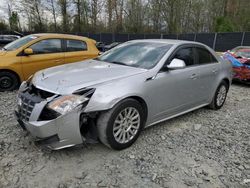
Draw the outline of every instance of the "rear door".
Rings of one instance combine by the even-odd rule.
[[[29,55],[23,55],[22,58],[22,65],[24,77],[26,80],[31,75],[42,69],[43,69],[63,64],[64,62],[64,55],[62,47],[62,40],[60,39],[43,39],[43,40],[36,42],[38,43],[33,44],[27,48],[31,48],[33,50],[33,54]]]
[[[204,47],[195,46],[195,49],[194,47],[197,58],[197,63],[199,66],[200,67],[199,72],[199,77],[200,87],[199,94],[204,102],[208,100],[211,95],[211,92],[215,90],[215,84],[214,84],[218,75],[220,67],[220,65],[214,56]]]
[[[87,43],[85,41],[72,39],[66,39],[64,40],[65,50],[65,63],[69,63],[81,61],[91,58],[88,49]]]

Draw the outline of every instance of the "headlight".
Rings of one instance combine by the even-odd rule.
[[[48,107],[53,110],[61,114],[65,114],[69,112],[79,105],[89,100],[89,98],[84,97],[86,96],[73,95],[69,95],[67,96],[63,96],[49,103]]]

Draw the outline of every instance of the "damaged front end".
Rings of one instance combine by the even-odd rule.
[[[17,98],[18,104],[15,114],[20,125],[32,135],[38,143],[46,146],[54,150],[60,149],[80,144],[86,141],[86,137],[90,138],[91,132],[95,131],[91,126],[92,119],[94,119],[95,113],[85,115],[84,110],[88,103],[90,98],[96,89],[83,89],[69,95],[61,95],[46,91],[34,86],[31,82],[23,82],[19,90]]]

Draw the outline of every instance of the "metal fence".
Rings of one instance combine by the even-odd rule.
[[[233,33],[202,33],[180,34],[179,35],[173,34],[139,34],[105,33],[69,33],[67,34],[72,34],[89,37],[99,42],[102,42],[106,44],[109,44],[113,42],[125,42],[129,40],[140,39],[176,39],[194,41],[200,42],[205,44],[217,51],[225,51],[233,48],[237,46],[250,46],[250,32],[235,32]],[[12,32],[1,32],[0,30],[0,34],[15,34]],[[25,35],[31,34],[31,32],[24,32],[26,33],[22,33]]]

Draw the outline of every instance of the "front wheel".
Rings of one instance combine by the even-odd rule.
[[[145,116],[144,111],[140,103],[133,99],[125,99],[116,105],[110,110],[101,114],[97,121],[97,126],[99,138],[103,144],[111,148],[118,150],[124,149],[132,145],[137,139],[144,125],[145,121]]]
[[[226,99],[229,87],[227,83],[224,81],[223,80],[217,89],[214,96],[213,100],[210,104],[209,107],[216,110],[220,109],[224,104]]]
[[[3,72],[0,72],[0,92],[7,91],[11,91],[17,89],[19,82],[19,81],[16,75],[10,72],[5,71],[1,71]]]

